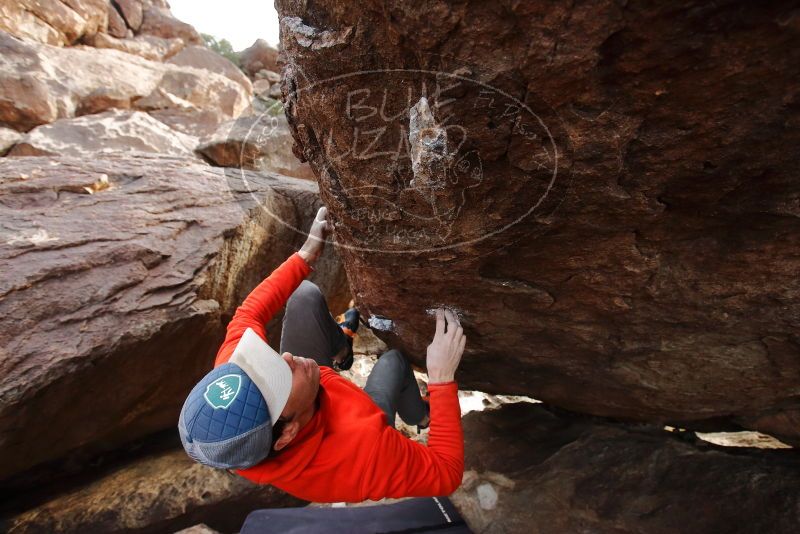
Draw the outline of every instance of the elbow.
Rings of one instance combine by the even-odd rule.
[[[459,462],[459,464],[449,471],[448,476],[443,488],[443,495],[449,495],[456,491],[461,485],[463,478],[463,473],[464,467],[463,462]]]

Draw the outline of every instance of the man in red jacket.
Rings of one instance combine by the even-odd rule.
[[[213,467],[231,469],[254,482],[272,484],[302,499],[319,502],[351,502],[388,497],[447,495],[461,484],[464,451],[455,373],[467,342],[456,315],[448,310],[437,310],[434,339],[427,349],[429,407],[421,398],[409,364],[397,350],[382,354],[363,391],[324,364],[344,358],[346,338],[327,311],[324,298],[315,285],[303,281],[322,250],[329,227],[325,208],[320,209],[305,245],[252,291],[233,317],[213,368],[193,389],[183,407],[178,424],[183,447],[193,459]],[[266,345],[265,324],[288,301],[280,357]],[[409,424],[430,424],[428,446],[412,441],[393,429],[395,412]]]

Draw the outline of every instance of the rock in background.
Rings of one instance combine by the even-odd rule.
[[[145,113],[134,111],[111,110],[99,114],[59,120],[33,129],[18,141],[10,152],[8,156],[35,156],[50,155],[79,156],[91,153],[119,154],[141,152],[146,152],[192,158],[199,139],[176,131]]]
[[[0,291],[0,376],[0,480],[40,463],[72,453],[108,449],[176,424],[179,409],[193,384],[211,367],[226,325],[239,303],[267,274],[303,244],[303,229],[313,218],[319,203],[315,184],[278,175],[243,173],[227,176],[220,169],[190,160],[142,154],[94,156],[90,158],[0,158],[0,202],[6,209],[0,223],[0,268],[4,274]],[[330,246],[314,277],[336,306],[349,299],[346,282]],[[271,342],[278,343],[279,322],[269,329]]]
[[[357,303],[367,315],[389,318],[384,337],[421,365],[430,331],[429,309],[443,304],[460,311],[470,343],[458,378],[463,386],[486,391],[525,394],[580,412],[636,420],[718,426],[734,422],[799,442],[800,376],[800,258],[800,185],[795,147],[800,140],[797,80],[800,76],[800,35],[794,3],[685,2],[670,7],[605,1],[496,3],[430,1],[424,7],[388,0],[355,11],[339,0],[309,3],[277,1],[281,23],[287,116],[301,154],[311,163],[333,217]],[[433,143],[441,129],[443,174],[412,166],[411,138]],[[434,118],[413,136],[408,112],[426,95]]]
[[[292,153],[293,139],[281,109],[273,113],[268,109],[260,115],[251,115],[224,123],[211,135],[199,142],[197,151],[218,166],[257,170],[269,170],[285,175],[314,180],[314,175],[307,163],[301,163]]]
[[[258,39],[252,46],[241,52],[240,61],[243,69],[252,79],[256,78],[258,73],[263,70],[275,72],[279,72],[278,59],[278,51],[262,39]]]
[[[173,18],[165,0],[27,0],[0,3],[0,157],[0,327],[0,482],[0,529],[21,532],[82,531],[165,532],[204,522],[228,532],[238,528],[249,509],[298,503],[281,492],[193,464],[174,441],[178,411],[191,387],[210,367],[232,314],[250,290],[300,246],[320,202],[316,184],[273,173],[278,170],[310,176],[309,167],[294,158],[285,118],[278,136],[257,144],[246,138],[232,141],[246,143],[261,155],[255,172],[209,166],[212,160],[195,151],[200,141],[219,133],[225,124],[258,119],[270,107],[282,115],[282,105],[268,96],[279,89],[279,75],[260,69],[264,99],[254,99],[252,81],[234,62],[208,48],[193,27]],[[311,278],[326,292],[333,312],[342,311],[351,298],[344,271],[333,247],[328,247]],[[165,432],[172,438],[169,452],[154,452],[145,445]],[[267,326],[269,341],[279,343],[281,314]]]

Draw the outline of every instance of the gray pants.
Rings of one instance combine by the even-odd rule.
[[[285,352],[314,359],[319,365],[332,366],[332,358],[347,346],[347,337],[330,314],[324,295],[316,285],[304,280],[288,300],[284,318],[280,346],[281,353]],[[427,404],[423,401],[411,366],[398,350],[390,350],[383,354],[375,365],[368,379],[364,390],[386,415],[388,424],[393,427],[396,413],[409,425],[419,424],[428,413]]]

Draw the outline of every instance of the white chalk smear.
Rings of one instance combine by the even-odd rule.
[[[374,315],[369,318],[368,323],[371,329],[386,332],[394,332],[395,330],[394,324],[392,320],[381,316]]]
[[[430,316],[434,316],[438,309],[442,309],[450,311],[456,315],[457,319],[460,323],[466,315],[464,311],[460,309],[456,308],[452,306],[442,305],[438,305],[434,307],[426,309],[425,313]]]
[[[14,245],[18,243],[27,243],[35,245],[39,245],[50,242],[59,240],[59,237],[51,237],[45,229],[38,229],[30,235],[21,234],[16,236],[14,236],[6,241],[6,245]]]

